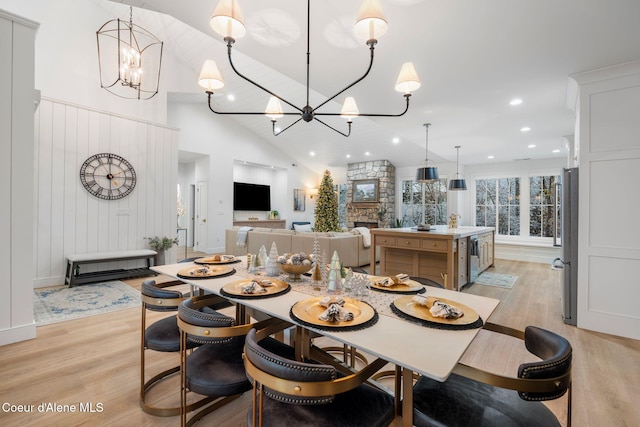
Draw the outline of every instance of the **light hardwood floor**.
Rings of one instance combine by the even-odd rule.
[[[95,426],[174,426],[179,424],[177,417],[160,418],[144,414],[138,406],[139,367],[140,309],[128,309],[122,311],[39,327],[36,339],[0,347],[0,404],[33,405],[35,413],[7,413],[0,408],[0,426],[76,426],[80,425]],[[519,328],[529,325],[541,326],[563,335],[571,342],[574,352],[573,379],[573,426],[640,426],[640,342],[578,329],[563,323],[560,314],[560,271],[551,270],[548,265],[531,263],[497,260],[494,272],[519,275],[519,279],[511,290],[473,284],[463,291],[501,299],[500,305],[490,320],[497,323]],[[513,375],[519,362],[528,355],[516,341],[483,331],[464,355],[463,361],[495,371]],[[201,425],[227,427],[244,425],[245,412],[250,402],[249,393],[200,421]],[[103,412],[59,412],[37,413],[39,403],[77,406],[81,403],[103,404]],[[153,397],[159,402],[177,402],[177,381],[170,380],[155,391]],[[168,359],[177,364],[177,355],[155,354],[151,351],[149,369],[167,366]],[[566,397],[549,404],[564,424]],[[138,288],[142,279],[133,279],[126,282]]]

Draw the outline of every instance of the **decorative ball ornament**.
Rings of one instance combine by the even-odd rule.
[[[109,153],[101,153],[90,156],[83,164],[80,169],[80,179],[84,188],[91,194],[99,198],[106,200],[115,200],[123,198],[132,192],[135,187],[137,180],[136,173],[132,165],[127,160],[120,156]]]

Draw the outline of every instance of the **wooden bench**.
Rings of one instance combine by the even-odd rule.
[[[65,283],[70,287],[77,285],[101,281],[137,277],[158,274],[149,269],[152,265],[151,260],[157,265],[157,252],[152,250],[143,249],[139,250],[82,254],[75,254],[67,256],[67,263],[65,279]],[[147,268],[141,268],[109,270],[80,273],[80,265],[122,261],[140,260],[145,258],[147,262]]]

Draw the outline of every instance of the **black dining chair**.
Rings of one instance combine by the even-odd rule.
[[[140,383],[139,400],[141,408],[147,413],[157,416],[174,416],[180,413],[180,405],[164,407],[149,403],[147,395],[151,389],[165,379],[177,373],[180,368],[178,359],[176,356],[175,365],[158,373],[147,379],[146,355],[148,351],[167,353],[180,353],[180,331],[178,327],[176,314],[168,315],[148,325],[148,312],[171,313],[176,313],[181,302],[191,295],[174,288],[178,286],[186,286],[184,282],[178,280],[161,283],[157,283],[152,279],[141,282],[141,297],[142,303],[141,326],[140,363]],[[203,309],[211,311],[230,305],[228,301],[221,297],[212,298],[208,301],[211,306]],[[192,349],[199,345],[194,342],[189,342],[187,348]]]
[[[242,360],[243,347],[246,334],[252,327],[263,327],[279,321],[271,318],[252,324],[243,324],[244,316],[239,316],[238,320],[213,310],[204,310],[220,297],[213,295],[188,298],[179,305],[177,322],[180,330],[181,405],[181,426],[190,426],[206,415],[238,397],[252,388],[246,376]],[[189,395],[194,393],[203,397],[196,402],[188,403]],[[190,347],[194,344],[199,346],[188,354]],[[189,412],[193,412],[188,420]]]
[[[319,362],[313,359],[320,354],[318,349],[313,348],[309,358],[302,361],[296,361],[294,348],[268,337],[273,332],[267,329],[258,331],[254,329],[247,334],[245,346],[244,361],[247,374],[253,384],[253,404],[247,414],[247,424],[251,426],[280,427],[284,426],[327,427],[355,426],[386,427],[394,420],[394,401],[391,395],[365,382],[373,373],[387,363],[379,358],[356,373],[343,374],[333,365]]]
[[[537,427],[552,427],[561,425],[557,418],[542,402],[559,398],[567,393],[567,426],[571,427],[571,379],[572,349],[570,343],[564,338],[548,330],[531,326],[527,327],[524,332],[493,324],[486,324],[485,329],[522,339],[527,350],[542,360],[533,362],[520,364],[516,377],[502,376],[459,363],[445,382],[439,382],[422,376],[413,387],[413,425],[420,427],[468,426],[483,427],[518,426]]]

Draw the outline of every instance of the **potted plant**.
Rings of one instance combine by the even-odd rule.
[[[157,261],[158,265],[165,264],[165,251],[178,244],[178,238],[162,237],[155,236],[151,238],[145,238],[149,241],[148,244],[150,248],[158,253],[157,257]]]
[[[278,219],[279,216],[279,212],[276,210],[272,210],[270,213],[270,219]]]

